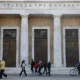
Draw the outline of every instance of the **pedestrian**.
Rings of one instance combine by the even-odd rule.
[[[35,75],[36,73],[37,72],[39,72],[37,70],[39,65],[38,64],[37,60],[34,66],[35,70]]]
[[[1,62],[1,72],[3,76],[7,77],[7,74],[4,73],[5,69],[6,61],[5,63],[4,57]]]
[[[43,68],[42,63],[42,61],[39,61],[39,69],[38,73],[39,71],[39,76],[41,76],[42,75],[41,70]]]
[[[47,61],[44,61],[43,67],[44,67],[43,75],[46,71],[46,76],[47,74]]]
[[[35,60],[34,62],[32,58],[31,61],[31,69],[32,73],[34,73],[33,69],[35,64]]]
[[[1,67],[1,59],[0,62],[0,79],[2,79]]]
[[[24,73],[27,77],[27,74],[25,69],[26,63],[25,65],[25,61],[24,59],[21,63],[21,69],[22,69],[19,75],[21,76],[22,74],[23,71]]]
[[[51,65],[50,60],[47,64],[48,72],[47,73],[50,77],[51,69]]]

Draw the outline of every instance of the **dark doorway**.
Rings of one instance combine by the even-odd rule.
[[[46,59],[47,62],[47,49],[48,51],[47,46],[47,29],[35,29],[34,32],[34,57],[35,61],[40,61],[40,59],[43,63]]]
[[[67,29],[65,30],[66,34],[65,38],[66,40],[66,66],[68,67],[72,67],[76,65],[79,60],[79,53],[78,40],[78,29]]]
[[[3,32],[3,57],[6,63],[6,67],[16,67],[16,29],[4,29]]]

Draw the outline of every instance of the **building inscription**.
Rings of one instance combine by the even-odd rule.
[[[4,9],[8,8],[12,9],[10,8],[15,9],[15,8],[18,9],[23,9],[21,8],[28,9],[53,9],[54,8],[56,9],[59,8],[57,9],[61,8],[65,9],[66,8],[71,9],[69,8],[73,9],[71,8],[75,9],[79,9],[80,7],[80,3],[0,3],[0,9]]]

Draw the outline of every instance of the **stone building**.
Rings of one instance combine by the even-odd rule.
[[[51,61],[53,67],[54,65],[55,69],[57,67],[71,67],[75,65],[79,60],[80,62],[80,1],[78,0],[0,0],[0,46],[0,57],[1,59],[4,58],[6,62],[6,67],[15,67],[13,68],[19,67],[21,61],[24,60],[26,61],[27,65],[30,65],[31,59],[35,59],[33,60],[38,61],[40,60],[43,61],[48,60],[46,61]]]

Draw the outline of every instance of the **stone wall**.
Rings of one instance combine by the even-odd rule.
[[[67,17],[63,17],[61,18],[61,22],[62,34],[62,52],[63,50],[63,27],[67,27],[65,26],[70,27],[80,27],[80,17],[78,16],[65,16]],[[61,63],[64,63],[63,59],[64,57],[62,59],[63,62]],[[63,51],[62,54],[63,56]]]
[[[20,17],[12,17],[12,16],[0,17],[0,27],[6,26],[5,27],[11,27],[14,26],[15,27],[15,26],[18,26],[19,27],[19,31],[20,31],[20,27],[21,27],[21,18]],[[20,63],[20,47],[19,47],[19,61],[18,61]],[[19,39],[19,44],[20,44],[20,39]],[[20,38],[20,34],[19,34],[19,38]],[[20,33],[20,32],[19,33]],[[20,45],[19,45],[20,46]]]
[[[35,27],[45,27],[43,26],[47,27],[50,27],[50,56],[52,64],[53,62],[53,18],[51,17],[29,17],[29,63],[31,61],[32,51],[32,29],[33,25]]]

